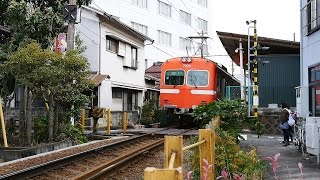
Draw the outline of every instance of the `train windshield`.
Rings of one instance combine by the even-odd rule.
[[[188,72],[187,81],[187,85],[190,86],[196,86],[194,87],[203,86],[208,86],[209,79],[209,75],[208,71],[195,70],[191,70],[189,71]]]
[[[168,70],[167,72],[166,70],[165,77],[165,85],[183,85],[184,83],[184,71],[182,70]]]

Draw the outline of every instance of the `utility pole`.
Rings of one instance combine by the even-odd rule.
[[[240,65],[240,78],[241,94],[241,100],[245,100],[245,91],[244,93],[245,87],[244,89],[245,83],[244,71],[243,64],[243,53],[242,40],[240,37],[239,42],[239,49]]]
[[[209,39],[209,36],[204,36],[204,32],[202,30],[201,36],[191,36],[187,38],[192,39],[201,39],[201,43],[199,49],[200,49],[201,57],[202,59],[204,56],[203,48],[204,42],[205,42],[208,37]]]
[[[74,49],[74,45],[75,29],[75,22],[77,14],[77,11],[76,0],[69,0],[68,5],[67,4],[64,8],[64,20],[68,22],[67,40],[67,50],[72,50]]]

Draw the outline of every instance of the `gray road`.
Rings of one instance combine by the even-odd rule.
[[[279,143],[284,139],[280,136],[262,136],[261,138],[257,138],[257,136],[249,134],[247,141],[242,141],[239,143],[246,146],[251,145],[257,147],[258,153],[261,158],[268,157],[274,157],[275,154],[280,153],[280,159],[279,157],[280,166],[276,172],[279,180],[292,179],[299,179],[301,176],[300,170],[297,163],[301,162],[303,166],[303,180],[320,180],[320,165],[316,163],[315,156],[310,156],[309,158],[305,158],[302,154],[302,152],[298,150],[298,148],[293,145],[285,146]],[[273,170],[270,167],[266,176],[264,179],[270,180],[275,179]]]

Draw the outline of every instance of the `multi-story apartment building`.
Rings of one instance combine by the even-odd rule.
[[[191,40],[186,37],[199,36],[202,32],[206,33],[210,32],[209,25],[209,0],[129,0],[94,0],[91,5],[96,8],[104,11],[119,18],[123,22],[127,24],[142,33],[156,41],[146,44],[145,49],[145,68],[150,67],[153,63],[158,61],[162,62],[171,57],[194,55],[195,53],[200,55],[199,44],[204,44],[204,54],[209,50],[207,45],[198,40]]]
[[[301,53],[300,76],[301,81],[300,84],[301,85],[297,90],[297,108],[300,112],[302,116],[306,117],[309,112],[311,113],[311,116],[320,116],[320,50],[319,52],[320,46],[320,0],[300,0],[301,22],[301,38],[300,49]]]

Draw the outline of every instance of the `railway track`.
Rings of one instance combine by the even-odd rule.
[[[22,179],[43,180],[48,179],[52,180],[57,179],[95,179],[98,177],[108,177],[109,174],[112,174],[121,167],[126,167],[129,163],[131,161],[138,158],[142,158],[147,153],[162,146],[163,146],[163,135],[179,135],[184,134],[188,136],[188,132],[192,130],[184,129],[175,129],[167,128],[142,135],[137,135],[121,140],[111,140],[111,143],[106,140],[79,145],[65,150],[44,154],[39,157],[32,157],[19,160],[13,163],[9,162],[8,163],[0,164],[0,179]]]
[[[28,179],[41,180],[48,179],[52,180],[57,179],[72,179],[76,180],[87,179],[94,179],[99,176],[106,173],[138,156],[142,155],[155,148],[163,146],[163,138],[147,135],[139,135],[141,136],[129,138],[124,141],[114,143],[106,146],[80,153],[71,155],[70,156],[51,161],[41,164],[36,164],[28,168],[3,175],[0,176],[0,179]]]

